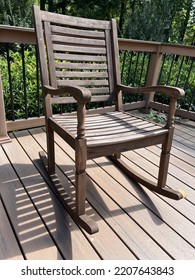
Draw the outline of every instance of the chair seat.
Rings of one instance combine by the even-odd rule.
[[[126,112],[119,112],[110,112],[102,114],[90,114],[86,116],[85,129],[85,133],[87,141],[87,146],[90,147],[100,145],[104,145],[121,143],[128,142],[140,139],[145,139],[152,136],[166,134],[168,131],[168,129],[156,124],[137,117],[133,115]],[[55,123],[59,125],[66,131],[74,138],[76,138],[77,132],[77,124],[75,116],[53,115],[52,119]]]

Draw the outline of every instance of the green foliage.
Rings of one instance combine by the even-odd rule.
[[[185,91],[185,98],[180,101],[178,101],[178,107],[189,110],[194,111],[195,111],[195,95],[194,97],[195,91],[195,65],[193,59],[174,56],[167,56],[164,62],[161,70],[161,74],[159,80],[159,84],[168,84],[172,86],[177,86],[183,88]],[[161,95],[157,95],[156,99],[160,102],[167,103],[168,103],[168,100],[166,99]]]
[[[158,84],[176,86],[183,88],[185,91],[185,98],[178,101],[178,107],[184,109],[195,111],[195,64],[193,59],[189,58],[179,57],[170,55],[164,56],[164,61],[162,65],[160,74]],[[126,85],[138,87],[146,85],[145,84],[150,56],[148,53],[126,52],[122,51],[120,54],[121,67],[122,77],[122,83]],[[142,99],[142,95],[134,95],[124,94],[123,99],[124,103],[137,101]],[[166,96],[156,92],[155,97],[155,101],[166,104],[168,104],[169,100]]]
[[[195,45],[195,0],[107,0],[33,0],[0,0],[1,13],[0,14],[0,24],[4,24],[28,27],[32,27],[32,4],[40,4],[42,9],[60,13],[91,18],[104,19],[116,18],[118,22],[120,37],[124,37],[145,40],[166,41],[191,45]],[[0,70],[2,74],[7,118],[12,120],[12,112],[14,112],[16,118],[34,117],[43,114],[43,105],[40,97],[39,82],[37,85],[37,77],[35,53],[30,46],[24,53],[25,59],[25,75],[23,71],[23,65],[21,51],[18,46],[13,45],[10,52],[10,61],[11,73],[9,77],[5,48],[1,44],[0,49]],[[163,65],[159,80],[159,84],[169,84],[185,88],[186,96],[177,106],[195,111],[195,65],[190,58],[175,57],[167,56]],[[144,86],[145,84],[150,55],[148,53],[128,52],[120,52],[122,78],[122,82],[127,85],[134,86]],[[128,95],[123,94],[123,102],[133,102],[142,99],[142,95]],[[169,101],[160,94],[156,94],[156,101],[166,103]],[[54,108],[55,112],[60,112],[68,109],[67,107],[55,106]]]
[[[144,86],[146,81],[147,71],[150,55],[147,53],[131,52],[125,51],[121,51],[120,54],[120,58],[121,66],[120,64],[121,70],[122,80],[122,84],[134,87],[139,87]],[[130,94],[132,95],[127,94],[123,94],[123,101],[124,103],[135,102],[139,100],[142,100],[143,98],[142,94]]]
[[[35,4],[40,5],[41,9],[59,13],[90,18],[105,19],[109,19],[113,17],[117,19],[118,23],[120,37],[123,37],[135,39],[150,40],[176,42],[190,44],[194,44],[195,20],[195,0],[111,0],[58,0],[0,0],[1,13],[0,14],[0,23],[4,24],[28,27],[32,27],[32,5]]]
[[[162,41],[180,42],[183,41],[185,32],[187,28],[191,30],[190,26],[193,26],[194,22],[193,15],[194,17],[194,9],[193,0],[152,0],[140,1],[131,0],[129,3],[129,9],[126,15],[125,28],[124,33],[124,37],[136,39]]]
[[[38,86],[37,83],[36,58],[34,51],[24,50],[25,64],[25,78],[23,71],[23,66],[21,53],[18,51],[16,52],[10,51],[9,58],[10,56],[10,68],[11,72],[9,77],[8,71],[8,67],[6,55],[0,57],[1,72],[3,85],[4,97],[6,115],[7,119],[13,119],[12,110],[14,111],[15,119],[22,118],[39,116],[43,111],[43,107],[40,96],[41,96],[41,92],[38,89],[38,94],[37,91]],[[11,78],[11,84],[10,81],[10,76]],[[39,80],[38,84],[40,84]]]
[[[156,123],[158,123],[165,124],[167,120],[167,115],[166,115],[163,113],[152,111],[150,112],[149,113],[144,115],[144,117],[146,120],[153,121]]]
[[[0,24],[10,25],[27,27],[32,26],[32,19],[33,21],[32,12],[32,5],[38,2],[34,0],[19,0],[21,1],[15,0],[0,0],[1,13],[0,14]]]

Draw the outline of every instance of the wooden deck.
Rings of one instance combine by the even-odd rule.
[[[187,193],[187,198],[180,201],[174,201],[152,193],[126,177],[106,158],[101,158],[88,162],[88,173],[87,212],[98,222],[99,230],[97,234],[90,236],[76,225],[50,190],[44,178],[44,171],[38,156],[38,152],[45,148],[45,135],[44,128],[38,128],[20,131],[9,134],[13,141],[0,147],[0,259],[85,259],[131,259],[151,259],[156,260],[161,259],[195,259],[195,123],[177,123],[172,151],[167,184],[171,188],[183,190]],[[157,164],[160,150],[158,146],[124,153],[123,158],[133,167],[153,179],[157,176]],[[73,152],[61,139],[56,136],[56,158],[58,166],[57,171],[66,189],[70,189],[70,195],[74,194],[74,166],[73,162],[74,156]]]

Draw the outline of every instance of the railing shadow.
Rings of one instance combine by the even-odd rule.
[[[25,259],[72,259],[72,246],[71,235],[70,218],[50,191],[37,171],[36,175],[31,167],[32,173],[25,177],[16,178],[7,178],[7,180],[1,176],[1,185],[0,189],[2,198],[3,201],[10,219],[11,225]],[[15,166],[16,169],[31,170],[25,164]],[[13,171],[11,175],[9,172],[9,177],[12,177]],[[15,256],[7,256],[9,259]],[[4,166],[4,170],[7,170],[6,166]]]

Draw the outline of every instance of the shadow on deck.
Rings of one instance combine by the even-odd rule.
[[[88,161],[88,169],[87,212],[98,224],[100,232],[91,236],[77,226],[48,187],[43,176],[43,169],[37,153],[41,150],[45,150],[45,132],[42,127],[10,133],[13,142],[0,146],[0,249],[0,259],[93,259],[151,259],[155,260],[162,259],[195,259],[195,140],[195,127],[193,122],[187,124],[177,123],[175,133],[167,183],[170,188],[182,190],[187,193],[187,198],[180,201],[173,201],[151,192],[125,176],[106,158],[100,158]],[[136,171],[141,172],[154,181],[157,176],[160,148],[156,146],[123,153],[123,157]],[[74,196],[74,152],[56,134],[56,152],[57,172],[70,196]]]

